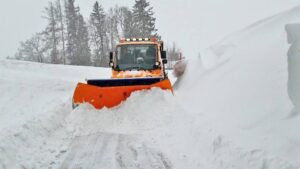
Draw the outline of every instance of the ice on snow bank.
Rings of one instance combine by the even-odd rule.
[[[288,53],[288,75],[289,73],[288,82],[288,88],[289,96],[295,107],[293,114],[299,114],[300,112],[300,24],[290,24],[286,26],[286,30],[288,34],[288,41],[291,45],[291,46]]]

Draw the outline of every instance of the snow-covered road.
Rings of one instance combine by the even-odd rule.
[[[164,155],[160,152],[157,151],[150,148],[144,143],[140,141],[138,136],[120,134],[108,133],[96,133],[96,134],[78,137],[73,140],[69,151],[60,168],[97,168],[101,169],[114,168],[138,168],[151,169],[155,168],[160,169],[171,169],[171,165]]]

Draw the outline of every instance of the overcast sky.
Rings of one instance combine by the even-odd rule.
[[[175,41],[179,46],[184,51],[185,55],[194,56],[202,49],[206,48],[210,44],[219,40],[224,36],[230,33],[240,29],[258,20],[291,7],[296,4],[300,4],[300,0],[150,0],[151,5],[154,7],[155,15],[157,19],[157,27],[164,40],[170,43]],[[42,30],[45,25],[45,20],[41,18],[43,9],[47,4],[49,0],[0,0],[0,49],[0,57],[5,57],[8,55],[14,55],[20,41],[28,39],[33,34]],[[106,10],[116,4],[123,5],[132,6],[135,0],[99,0]],[[92,9],[92,6],[95,0],[76,0],[76,2],[80,7],[83,14],[87,19]]]

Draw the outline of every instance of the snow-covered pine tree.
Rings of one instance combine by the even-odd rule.
[[[60,38],[62,55],[61,62],[64,64],[66,64],[66,40],[65,35],[66,37],[65,28],[64,16],[63,12],[61,2],[60,0],[57,0],[55,6],[56,4],[56,17],[59,24]]]
[[[46,16],[44,17],[48,20],[48,24],[44,32],[46,39],[47,43],[48,43],[51,50],[50,55],[51,63],[58,64],[60,63],[59,56],[58,46],[59,38],[59,26],[56,17],[56,11],[54,6],[52,2],[49,2],[48,7],[45,8],[45,12]]]
[[[78,9],[75,8],[74,1],[76,0],[69,0],[65,1],[65,12],[67,27],[67,50],[66,48],[67,63],[75,65],[78,64],[78,61],[76,61],[76,55],[75,57],[76,51],[77,32],[77,31],[76,27],[78,18],[77,13],[78,13]]]
[[[89,43],[89,37],[88,28],[85,21],[83,17],[80,13],[80,11],[79,7],[75,7],[74,2],[75,4],[75,0],[67,0],[65,4],[65,12],[67,27],[67,48],[66,53],[68,60],[66,61],[70,64],[75,65],[90,65],[90,59],[91,57]]]
[[[75,56],[76,60],[75,61],[75,65],[90,65],[91,63],[91,54],[89,44],[89,37],[88,28],[86,23],[84,20],[83,16],[79,13],[78,14],[77,35],[77,39],[75,44],[76,48]]]
[[[131,12],[129,8],[125,7],[121,7],[120,11],[119,20],[122,31],[123,37],[127,38],[131,38],[136,37],[137,30],[138,29],[134,27],[133,13]]]
[[[110,51],[114,50],[114,46],[115,48],[117,41],[118,43],[120,36],[119,38],[119,34],[118,25],[119,25],[117,11],[118,13],[118,6],[114,7],[116,8],[110,8],[107,18],[106,24],[107,28],[106,28],[108,36],[107,34],[107,36],[109,41],[108,46]]]
[[[136,37],[158,37],[157,30],[155,27],[155,23],[156,19],[154,16],[153,7],[150,6],[150,3],[145,0],[135,0],[135,4],[133,7],[132,18],[133,16],[133,26],[134,30],[133,35]]]
[[[105,61],[107,56],[106,55],[105,45],[106,33],[107,32],[105,23],[106,24],[105,19],[106,21],[106,16],[104,11],[101,5],[99,5],[98,1],[96,1],[93,7],[93,11],[90,16],[90,25],[92,44],[94,49],[93,52],[93,60],[94,66],[104,66]]]

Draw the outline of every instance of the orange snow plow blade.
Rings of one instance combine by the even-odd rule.
[[[169,90],[173,93],[173,90],[169,79],[162,79],[155,78],[151,79],[120,79],[98,80],[94,80],[88,81],[88,84],[78,83],[74,93],[73,100],[73,108],[80,104],[85,103],[89,103],[95,107],[96,109],[100,109],[104,107],[110,108],[118,105],[125,100],[130,96],[132,92],[140,90],[147,90],[156,87],[160,88],[163,90]]]

